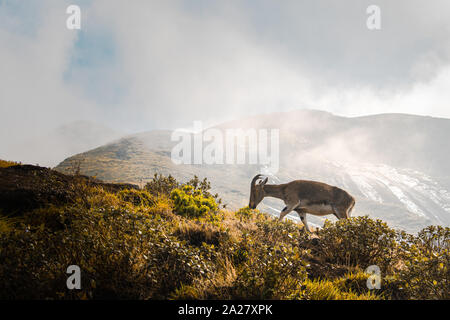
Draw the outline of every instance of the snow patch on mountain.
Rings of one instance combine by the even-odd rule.
[[[358,191],[367,198],[380,203],[386,202],[383,198],[387,197],[389,193],[395,197],[408,211],[422,217],[431,217],[437,221],[442,222],[440,215],[436,213],[436,207],[440,208],[447,213],[450,213],[450,192],[442,187],[430,177],[418,171],[406,169],[398,169],[382,164],[377,165],[371,164],[361,166],[349,165],[341,165],[347,175],[358,188]]]

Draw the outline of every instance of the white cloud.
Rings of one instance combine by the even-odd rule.
[[[91,104],[78,96],[67,87],[63,80],[63,72],[66,68],[69,52],[72,46],[76,35],[63,28],[65,19],[64,4],[54,6],[54,2],[43,2],[39,11],[46,18],[40,19],[40,23],[33,34],[22,34],[0,28],[0,59],[1,63],[0,92],[0,106],[1,110],[0,129],[2,156],[6,147],[14,145],[18,140],[35,135],[46,129],[58,126],[62,123],[78,117],[83,118],[83,114]],[[17,25],[23,21],[16,21]]]
[[[345,6],[327,1],[292,1],[274,2],[261,0],[257,5],[253,2],[216,1],[196,2],[176,0],[172,1],[138,1],[98,0],[82,5],[82,28],[88,35],[98,28],[108,31],[117,49],[115,65],[89,70],[77,69],[71,82],[65,81],[64,76],[69,67],[78,33],[65,29],[66,8],[70,1],[59,2],[39,1],[40,10],[8,18],[8,27],[0,23],[0,111],[0,157],[11,158],[17,141],[73,120],[84,119],[107,123],[131,131],[188,126],[194,121],[217,122],[245,115],[306,107],[326,110],[342,115],[357,115],[390,112],[414,113],[450,117],[448,85],[450,81],[450,2],[436,1],[420,7],[415,1],[378,1],[382,11],[382,30],[372,33],[365,28],[365,1],[346,2]],[[95,94],[116,96],[107,90],[122,90],[118,104],[101,102],[85,92],[93,86]],[[39,16],[30,35],[11,30],[32,15]],[[1,18],[4,3],[0,1]]]

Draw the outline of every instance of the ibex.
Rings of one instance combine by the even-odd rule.
[[[258,174],[252,179],[251,186],[249,207],[254,210],[264,197],[274,197],[283,200],[286,206],[280,213],[280,221],[293,210],[297,212],[307,231],[310,232],[306,218],[307,213],[318,216],[333,214],[339,219],[349,218],[352,210],[355,204],[355,199],[348,193],[340,188],[316,181],[296,180],[285,184],[271,185],[267,184],[268,178],[261,180],[262,175]],[[261,179],[258,184],[256,182]]]

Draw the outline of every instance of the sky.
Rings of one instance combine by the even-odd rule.
[[[82,0],[0,0],[0,156],[4,157],[19,142],[73,121],[86,120],[129,133],[158,129],[172,129],[191,126],[194,121],[201,120],[207,125],[256,114],[307,108],[328,111],[338,115],[353,116],[383,113],[407,113],[450,118],[450,2],[446,0],[401,0],[293,1],[245,0],[158,0]],[[81,30],[66,29],[66,8],[73,3],[81,8]],[[369,16],[366,11],[369,5],[379,5],[381,16],[381,30],[369,30],[365,24]]]

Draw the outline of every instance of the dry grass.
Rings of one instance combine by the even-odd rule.
[[[21,164],[20,162],[16,162],[10,161],[0,160],[0,168],[5,168],[18,165],[22,165]]]

